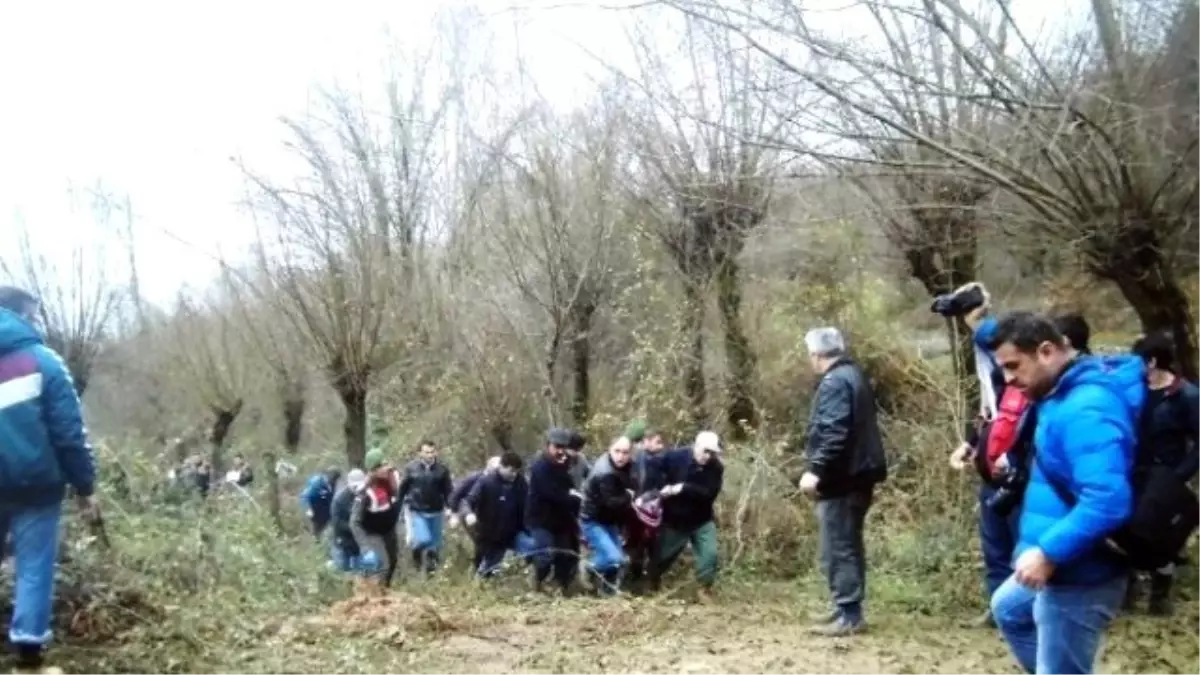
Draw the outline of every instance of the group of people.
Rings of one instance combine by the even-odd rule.
[[[299,499],[317,539],[330,530],[331,564],[342,570],[374,575],[385,586],[392,582],[400,555],[399,532],[403,526],[413,569],[429,574],[438,568],[445,527],[464,528],[474,545],[473,570],[481,579],[495,575],[510,552],[530,565],[535,590],[552,581],[565,594],[571,594],[581,561],[596,593],[610,596],[628,583],[632,589],[658,588],[661,575],[690,543],[703,595],[709,595],[717,574],[717,544],[714,505],[723,485],[720,438],[712,431],[701,431],[691,446],[667,450],[662,435],[636,420],[592,463],[583,454],[587,439],[574,429],[552,428],[546,433],[545,446],[527,464],[517,452],[504,452],[454,484],[449,468],[439,460],[435,443],[420,442],[416,457],[399,469],[386,460],[378,448],[367,453],[363,469],[352,469],[339,489],[340,472],[334,468],[310,478]]]
[[[212,464],[208,458],[199,454],[192,454],[167,472],[167,479],[170,487],[181,492],[193,492],[203,498],[208,498],[212,485]],[[246,488],[253,484],[254,478],[253,469],[241,454],[233,456],[231,467],[224,477],[225,484]]]
[[[1139,599],[1140,577],[1130,551],[1116,551],[1111,541],[1138,508],[1148,488],[1136,479],[1155,466],[1167,493],[1182,494],[1178,514],[1195,519],[1195,496],[1183,488],[1195,478],[1200,462],[1197,431],[1200,426],[1200,390],[1177,372],[1176,346],[1169,334],[1148,334],[1135,341],[1128,355],[1093,355],[1090,349],[1090,327],[1079,314],[1047,316],[1018,311],[999,318],[990,317],[990,300],[984,290],[983,303],[963,316],[974,332],[983,392],[980,418],[950,458],[954,468],[975,467],[982,479],[979,494],[979,530],[990,610],[974,624],[999,627],[1021,666],[1030,673],[1091,672],[1102,636],[1120,608],[1132,609]],[[1174,562],[1150,571],[1149,612],[1170,615]],[[1151,505],[1172,519],[1160,494],[1160,503]]]

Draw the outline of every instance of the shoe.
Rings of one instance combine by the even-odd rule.
[[[980,629],[996,628],[997,624],[989,609],[979,616],[963,623],[963,628]]]
[[[712,587],[708,586],[702,586],[697,593],[697,603],[704,605],[712,604],[716,602],[716,595]]]
[[[824,626],[832,623],[838,620],[841,616],[841,611],[836,608],[822,614],[814,614],[809,618],[814,626]]]
[[[1131,612],[1135,610],[1141,591],[1142,583],[1136,574],[1130,576],[1123,602],[1122,611]]]
[[[1149,598],[1148,613],[1153,616],[1169,616],[1174,612],[1170,595],[1173,582],[1173,576],[1164,574],[1152,574]]]
[[[860,619],[856,622],[852,622],[843,617],[839,617],[837,620],[824,625],[815,626],[810,629],[809,634],[826,637],[843,637],[862,633],[866,631],[867,627],[865,620]]]

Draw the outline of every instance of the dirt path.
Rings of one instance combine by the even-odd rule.
[[[275,647],[245,654],[240,666],[248,671],[399,672],[599,672],[744,673],[767,672],[862,673],[1017,672],[999,637],[987,631],[958,628],[959,617],[948,619],[875,613],[869,634],[846,639],[817,638],[806,634],[807,614],[817,608],[789,592],[723,598],[719,604],[699,605],[670,599],[560,600],[520,597],[498,602],[470,602],[395,594],[384,598],[352,600],[334,607],[328,614],[281,623],[264,638]],[[1193,602],[1179,611],[1189,619],[1153,620],[1142,618],[1122,621],[1113,633],[1101,672],[1197,672],[1197,611]]]

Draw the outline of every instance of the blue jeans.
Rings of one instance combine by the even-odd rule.
[[[15,567],[15,583],[12,618],[9,630],[9,641],[15,644],[44,645],[52,638],[51,624],[61,503],[46,506],[27,508],[0,508],[0,542],[5,542],[11,532]]]
[[[409,510],[408,514],[411,522],[412,539],[410,545],[412,551],[423,551],[427,550],[437,552],[441,549],[443,534],[444,513],[440,511],[434,512],[418,512]]]
[[[486,546],[480,547],[477,556],[478,563],[477,574],[483,578],[491,575],[498,570],[509,550],[513,551],[516,555],[527,559],[537,549],[537,544],[533,536],[521,530],[516,536],[512,543],[511,548]]]
[[[616,526],[598,523],[590,520],[581,520],[582,533],[592,554],[589,563],[590,567],[597,572],[602,574],[619,570],[624,564],[626,559],[622,542],[620,529]]]
[[[989,599],[1012,573],[1012,561],[1016,545],[1020,512],[1019,507],[1014,509],[1007,518],[1000,515],[993,509],[987,506],[987,502],[996,492],[995,488],[983,482],[979,491],[979,520],[978,527],[982,553],[985,565],[985,584]]]
[[[1103,635],[1122,603],[1127,583],[1126,575],[1121,575],[1108,582],[1088,586],[1048,586],[1039,592],[1022,586],[1012,577],[1005,581],[991,599],[992,614],[1019,664],[1027,673],[1091,673]]]

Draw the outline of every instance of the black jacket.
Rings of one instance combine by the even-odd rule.
[[[411,462],[404,469],[399,488],[399,499],[413,511],[426,513],[443,511],[447,505],[453,486],[450,470],[438,460],[429,466],[419,459]]]
[[[543,454],[531,465],[525,515],[525,526],[530,529],[544,529],[554,533],[572,532],[577,529],[577,517],[579,510],[579,500],[569,493],[575,486],[568,464],[555,464]]]
[[[877,416],[873,392],[861,368],[849,358],[843,357],[835,362],[820,380],[812,406],[807,431],[807,450],[808,470],[820,478],[817,490],[819,498],[839,497],[857,489],[870,487],[887,478],[887,467]]]
[[[507,481],[497,472],[483,475],[476,481],[468,495],[462,501],[461,509],[463,513],[474,513],[477,519],[474,529],[477,544],[492,547],[511,547],[517,535],[523,528],[528,486],[524,476],[518,474],[511,482]]]
[[[482,477],[486,474],[486,470],[482,469],[470,473],[464,477],[455,482],[447,502],[447,506],[452,512],[457,513],[461,510],[465,500]]]
[[[666,485],[682,484],[682,490],[679,494],[662,498],[662,525],[683,532],[689,532],[715,519],[714,504],[723,486],[723,465],[718,457],[711,458],[704,466],[695,461],[691,447],[664,452],[654,459],[661,468]]]
[[[612,464],[610,457],[606,452],[592,465],[590,474],[584,485],[580,516],[583,519],[606,525],[626,525],[633,515],[632,510],[633,496],[629,493],[637,486],[631,463],[619,469]]]

